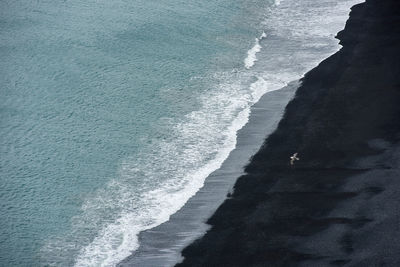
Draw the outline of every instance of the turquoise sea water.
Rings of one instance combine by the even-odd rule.
[[[342,5],[326,0],[316,4],[311,2],[245,0],[191,1],[170,0],[148,1],[108,1],[102,0],[40,1],[5,0],[0,2],[0,217],[0,266],[113,266],[139,246],[137,234],[167,220],[198,190],[209,173],[218,168],[235,145],[236,131],[246,123],[250,107],[265,92],[283,87],[286,83],[298,78],[323,58],[338,49],[332,34],[343,28],[349,7],[356,1],[342,1]],[[327,13],[333,12],[323,25],[313,25]]]

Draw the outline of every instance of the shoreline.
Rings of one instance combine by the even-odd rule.
[[[344,30],[338,33],[343,48],[305,75],[295,97],[287,106],[282,120],[245,169],[246,174],[239,177],[234,187],[234,193],[222,204],[208,221],[212,227],[205,235],[183,250],[184,261],[179,266],[359,266],[388,264],[394,266],[399,263],[400,235],[396,229],[400,222],[400,215],[396,213],[396,204],[400,203],[400,181],[395,177],[400,177],[400,109],[398,105],[400,98],[400,51],[400,5],[393,0],[383,2],[368,0],[353,7]],[[297,151],[301,160],[293,167],[289,166],[288,157]]]
[[[268,92],[262,96],[260,100],[252,106],[249,120],[243,128],[238,131],[236,148],[232,151],[221,167],[208,176],[204,183],[204,185],[177,213],[173,214],[167,222],[148,230],[142,231],[139,235],[139,239],[140,247],[130,256],[120,262],[117,266],[172,266],[182,260],[181,253],[182,249],[204,234],[210,228],[206,222],[223,202],[231,190],[237,178],[243,174],[244,166],[249,163],[249,159],[256,153],[261,146],[266,136],[274,131],[279,121],[282,117],[284,109],[286,105],[294,95],[299,85],[299,81],[293,81],[281,89]]]
[[[192,197],[185,204],[181,209],[171,216],[169,220],[155,227],[139,232],[139,248],[126,258],[116,266],[159,266],[172,266],[179,262],[183,259],[181,255],[182,250],[191,243],[202,236],[209,230],[210,226],[207,221],[232,192],[232,187],[240,176],[244,174],[244,168],[250,161],[252,157],[260,148],[268,135],[275,129],[283,114],[284,108],[295,93],[301,82],[300,74],[296,77],[283,88],[265,93],[251,108],[249,119],[245,126],[237,132],[237,144],[224,161],[221,167],[210,174],[206,179],[202,188]],[[327,53],[323,57],[319,56],[319,60],[323,60],[342,48],[336,41],[336,49]],[[342,26],[329,34],[332,38]],[[308,71],[304,70],[302,77],[313,67],[309,66]],[[317,66],[317,59],[311,66]],[[265,100],[272,96],[272,102]],[[274,118],[270,118],[268,114],[273,114]],[[260,39],[265,37],[264,31]],[[342,20],[343,26],[346,20]],[[282,90],[282,93],[274,93]],[[252,47],[249,51],[255,49]]]

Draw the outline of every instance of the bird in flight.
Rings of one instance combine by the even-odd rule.
[[[294,162],[297,160],[301,160],[297,157],[298,153],[297,152],[293,154],[290,158],[290,165],[294,165]]]

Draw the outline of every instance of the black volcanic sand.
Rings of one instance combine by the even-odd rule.
[[[307,74],[295,97],[286,108],[285,114],[276,131],[270,136],[245,170],[247,174],[240,177],[235,186],[235,190],[208,221],[212,227],[203,238],[196,241],[183,251],[184,261],[176,266],[400,266],[400,11],[400,0],[367,0],[367,2],[353,7],[344,31],[337,35],[344,47]],[[300,159],[293,168],[289,164],[289,157],[298,151]]]

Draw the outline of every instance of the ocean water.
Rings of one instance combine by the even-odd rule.
[[[137,236],[140,231],[152,228],[164,222],[201,188],[207,176],[219,167],[236,145],[236,133],[248,120],[251,106],[267,92],[280,89],[290,82],[298,79],[323,59],[339,49],[335,34],[344,27],[351,6],[361,1],[349,0],[296,1],[292,0],[191,1],[167,0],[149,1],[99,0],[41,1],[5,0],[0,2],[0,217],[0,266],[113,266],[128,256],[140,245]]]

